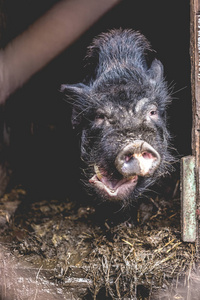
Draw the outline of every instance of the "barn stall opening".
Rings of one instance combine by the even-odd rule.
[[[189,51],[190,35],[190,0],[161,3],[156,0],[135,2],[124,0],[113,8],[91,27],[75,42],[58,56],[7,99],[6,104],[1,113],[5,121],[8,143],[4,143],[2,155],[4,166],[7,170],[6,179],[7,188],[1,199],[1,251],[2,295],[5,299],[23,299],[32,297],[36,299],[67,299],[72,298],[79,299],[113,299],[117,298],[144,299],[177,299],[177,296],[190,299],[198,298],[198,267],[195,271],[198,254],[198,243],[185,243],[181,237],[180,175],[179,164],[175,165],[176,171],[154,188],[154,192],[147,192],[139,202],[137,214],[137,226],[131,222],[131,216],[135,214],[135,210],[124,213],[112,204],[104,204],[96,206],[87,197],[79,186],[79,174],[75,171],[79,164],[79,149],[71,127],[70,108],[59,93],[61,83],[75,83],[82,80],[84,76],[83,60],[87,47],[95,36],[104,31],[114,28],[130,28],[141,31],[151,42],[152,48],[157,51],[156,55],[164,64],[166,80],[173,88],[172,96],[173,101],[168,110],[170,132],[172,133],[174,146],[177,150],[177,158],[193,154],[191,148],[192,110],[190,75],[190,55]],[[2,23],[4,27],[1,38],[3,47],[22,32],[40,16],[44,14],[56,1],[46,3],[18,1],[17,5],[2,0]]]

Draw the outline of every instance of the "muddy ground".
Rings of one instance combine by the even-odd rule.
[[[199,299],[199,285],[198,268],[196,263],[198,255],[195,244],[185,243],[181,241],[180,212],[179,181],[175,181],[168,187],[169,193],[164,190],[165,197],[161,194],[139,200],[140,204],[135,220],[130,216],[124,219],[103,217],[102,212],[106,210],[106,205],[102,209],[89,203],[73,202],[66,198],[62,199],[34,200],[22,186],[17,186],[1,198],[1,214],[0,218],[1,226],[1,257],[0,261],[1,283],[1,299],[11,300],[20,299],[128,299]],[[115,211],[114,215],[122,213]]]

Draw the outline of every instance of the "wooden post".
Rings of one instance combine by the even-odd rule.
[[[196,204],[197,212],[200,211],[200,0],[190,0],[190,4],[191,8],[190,12],[191,16],[190,35],[190,45],[191,67],[191,76],[192,98],[193,119],[192,136],[192,153],[195,158],[195,165],[196,187]],[[200,233],[200,228],[198,224],[197,233],[198,238]],[[199,240],[197,237],[197,244]]]
[[[196,207],[196,191],[195,168],[195,157],[193,156],[186,156],[188,157],[183,157],[181,160],[181,209],[182,213],[181,214],[182,236],[183,241],[188,242],[196,242],[197,232]]]

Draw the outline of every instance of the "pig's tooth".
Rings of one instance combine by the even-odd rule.
[[[94,165],[94,169],[98,179],[101,180],[103,176],[102,175],[97,165]]]
[[[137,179],[137,175],[133,175],[135,176],[131,176],[130,179],[130,180],[133,179]]]

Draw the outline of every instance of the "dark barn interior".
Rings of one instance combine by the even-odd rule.
[[[156,52],[156,56],[163,63],[165,75],[169,85],[173,87],[172,97],[174,98],[168,113],[170,131],[173,138],[172,142],[180,155],[184,156],[191,153],[191,109],[190,76],[189,35],[189,1],[183,1],[178,5],[171,2],[162,4],[158,1],[142,1],[134,3],[130,1],[123,1],[108,13],[67,50],[53,61],[39,73],[34,76],[25,86],[8,99],[6,110],[7,126],[11,127],[12,159],[18,173],[17,178],[23,177],[22,179],[39,185],[39,191],[58,193],[66,188],[65,179],[74,168],[69,166],[70,162],[77,163],[69,157],[75,154],[68,152],[73,148],[70,135],[74,135],[70,131],[71,124],[69,108],[60,96],[59,90],[61,83],[73,83],[80,82],[84,76],[83,60],[88,46],[94,37],[104,31],[115,28],[130,28],[138,30],[148,38]],[[8,8],[8,23],[5,33],[5,41],[7,36],[10,38],[17,35],[31,22],[49,6],[49,1],[44,8],[37,1],[33,3],[21,1],[17,4],[10,4]],[[12,15],[18,9],[21,20],[16,19],[17,14]],[[35,134],[30,135],[30,126]],[[50,187],[56,191],[49,191]]]
[[[172,144],[177,158],[191,154],[191,141],[192,113],[190,81],[190,0],[167,1],[149,0],[134,1],[124,0],[107,13],[66,50],[35,75],[21,88],[8,98],[3,112],[7,129],[10,134],[10,143],[3,158],[8,161],[13,172],[5,194],[2,198],[2,209],[7,200],[16,210],[14,214],[6,217],[2,213],[1,237],[2,251],[1,260],[6,267],[2,272],[14,282],[10,285],[3,283],[1,299],[11,300],[18,299],[42,299],[50,292],[53,299],[198,299],[197,293],[190,298],[185,298],[193,292],[186,290],[189,269],[191,272],[195,258],[195,245],[181,242],[180,228],[179,163],[175,165],[176,170],[172,175],[162,181],[162,185],[156,186],[155,193],[147,193],[142,207],[137,214],[138,225],[133,225],[130,220],[131,213],[114,214],[115,221],[109,220],[109,214],[113,207],[108,207],[108,213],[104,215],[105,206],[95,209],[80,187],[79,168],[79,143],[71,127],[71,109],[69,104],[65,102],[59,90],[62,83],[74,83],[81,82],[85,75],[84,58],[88,46],[95,36],[109,29],[118,28],[131,28],[144,34],[150,42],[157,58],[163,63],[166,80],[171,88],[173,101],[168,110],[168,126],[172,136]],[[57,1],[20,1],[1,0],[1,47],[4,48],[7,43],[22,32]],[[38,278],[38,295],[28,282],[28,278]],[[24,281],[25,290],[13,283],[20,278]],[[17,266],[14,272],[9,273],[9,264]],[[148,266],[143,274],[138,271],[144,269],[144,265]]]

